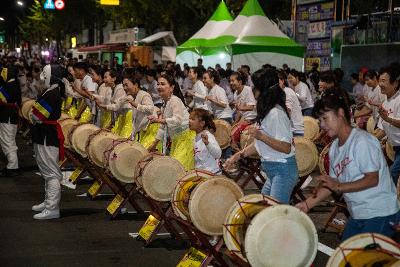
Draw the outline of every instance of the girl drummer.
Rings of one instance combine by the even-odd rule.
[[[395,158],[390,170],[392,178],[396,185],[400,174],[400,95],[399,91],[400,87],[400,63],[396,63],[385,68],[380,71],[379,83],[382,93],[386,95],[387,99],[382,105],[379,111],[380,118],[378,124],[378,128],[382,130],[377,136],[382,136],[385,131],[389,143],[393,146],[395,153]]]
[[[155,150],[158,144],[161,140],[163,149],[162,148],[163,153],[167,154],[177,159],[184,166],[186,170],[190,170],[194,168],[193,142],[195,135],[195,133],[189,129],[189,114],[180,97],[176,96],[180,91],[173,77],[163,73],[158,79],[158,92],[163,101],[163,105],[161,109],[161,113],[159,117],[152,115],[148,117],[149,121],[153,123],[160,123],[161,125],[157,133],[156,139],[148,149],[150,151]],[[170,148],[169,154],[167,150],[168,144],[170,140]]]
[[[215,174],[220,174],[221,170],[220,170],[218,162],[221,156],[222,152],[220,147],[213,134],[208,130],[216,131],[216,127],[213,121],[213,117],[207,110],[201,109],[195,109],[190,113],[189,122],[190,129],[196,132],[196,135],[194,143],[195,163],[195,168],[198,169],[206,170]]]
[[[389,170],[378,140],[373,136],[365,131],[351,126],[349,108],[344,96],[336,90],[328,89],[317,102],[313,114],[319,116],[322,128],[334,139],[329,151],[330,164],[329,175],[323,175],[316,178],[321,182],[315,195],[298,204],[297,207],[306,212],[328,197],[332,192],[343,193],[350,215],[343,234],[343,240],[360,233],[371,232],[380,233],[389,236],[393,234],[390,223],[399,221],[400,215],[395,186],[390,177]]]
[[[249,133],[255,140],[253,143],[231,157],[226,163],[226,168],[229,168],[235,162],[241,158],[245,158],[258,153],[261,157],[261,167],[269,178],[263,187],[261,193],[265,195],[269,195],[276,199],[282,203],[289,203],[290,197],[294,187],[298,180],[298,172],[292,140],[293,136],[291,129],[290,119],[285,102],[285,93],[279,86],[279,81],[276,71],[272,70],[265,70],[262,75],[258,75],[258,79],[254,80],[255,87],[261,88],[261,94],[257,102],[257,115],[256,122],[260,125],[260,129],[250,129]]]

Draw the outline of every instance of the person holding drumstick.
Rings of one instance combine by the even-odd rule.
[[[194,168],[194,153],[193,142],[195,135],[195,133],[189,129],[189,114],[182,100],[177,96],[180,92],[179,86],[171,75],[163,74],[158,79],[158,91],[160,96],[163,101],[163,105],[161,109],[161,114],[157,116],[152,115],[147,117],[151,123],[160,123],[161,125],[157,133],[156,138],[152,145],[147,149],[150,151],[154,151],[161,140],[162,143],[162,152],[178,160],[184,166],[186,170],[190,170]],[[169,154],[167,149],[170,142]]]
[[[257,116],[256,121],[259,125],[259,129],[249,129],[249,135],[255,139],[254,142],[228,159],[225,164],[225,168],[229,168],[240,159],[248,157],[252,155],[259,154],[261,158],[261,167],[268,177],[267,181],[263,187],[261,193],[272,197],[282,203],[289,203],[292,191],[298,180],[298,172],[293,142],[292,143],[293,135],[291,129],[290,117],[288,113],[285,101],[285,94],[279,85],[279,80],[275,70],[270,69],[265,71],[254,80],[255,87],[260,89],[261,93],[257,103]]]
[[[392,145],[395,152],[395,158],[390,170],[391,177],[396,185],[400,174],[400,91],[399,93],[400,85],[400,65],[398,62],[380,70],[379,84],[381,91],[387,98],[379,108],[379,114],[380,118],[378,122],[378,127],[380,130],[377,134],[378,138],[386,134],[388,141]]]
[[[220,174],[221,172],[218,162],[221,156],[222,152],[220,147],[213,134],[208,130],[216,131],[216,127],[213,120],[213,116],[207,110],[201,109],[195,109],[190,113],[189,122],[190,129],[196,132],[196,135],[194,143],[195,163],[196,169],[206,170],[215,174]]]
[[[329,197],[332,193],[343,193],[345,202],[350,213],[342,238],[344,240],[350,237],[361,233],[372,232],[380,233],[389,236],[393,234],[390,222],[398,222],[400,215],[395,186],[390,176],[389,170],[379,142],[374,136],[363,130],[350,126],[350,110],[343,94],[336,90],[328,89],[316,103],[313,113],[320,118],[322,128],[327,131],[328,135],[334,139],[329,151],[329,175],[322,175],[316,178],[320,183],[314,195],[296,205],[302,211],[307,212],[323,200]]]

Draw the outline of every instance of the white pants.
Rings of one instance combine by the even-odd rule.
[[[58,163],[59,161],[59,151],[58,147],[34,144],[34,149],[38,166],[41,174],[45,181],[45,208],[48,210],[58,210],[61,197],[61,189],[60,182],[62,179],[62,174]]]
[[[17,153],[18,147],[17,147],[15,138],[17,133],[17,125],[15,124],[4,123],[0,123],[0,145],[2,150],[6,157],[8,162],[6,168],[9,169],[18,169],[18,160]]]

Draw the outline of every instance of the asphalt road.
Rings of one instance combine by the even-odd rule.
[[[128,233],[136,233],[146,218],[133,213],[125,213],[112,220],[104,211],[112,199],[110,195],[101,196],[93,200],[81,195],[86,193],[90,185],[89,181],[81,181],[75,190],[68,189],[63,187],[60,219],[47,221],[36,221],[31,217],[35,214],[31,210],[32,205],[40,203],[44,196],[43,180],[37,173],[37,167],[33,156],[33,149],[20,135],[18,139],[20,166],[23,171],[20,176],[11,178],[7,177],[0,178],[0,266],[158,266],[175,266],[188,248],[188,243],[171,239],[166,236],[161,237],[152,242],[148,247],[144,247],[142,242],[130,237]],[[331,208],[329,203],[325,203],[320,207],[316,208],[310,215],[319,230],[323,226]],[[319,231],[319,242],[334,249],[339,243],[339,237],[331,228],[326,234]],[[319,251],[314,263],[314,267],[325,266],[329,256]],[[0,153],[0,168],[4,167],[4,156]],[[254,186],[250,185],[246,193],[251,193]],[[103,189],[102,194],[111,193]],[[128,206],[128,211],[133,209]]]

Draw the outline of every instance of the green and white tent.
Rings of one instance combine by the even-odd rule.
[[[232,62],[234,69],[243,65],[249,65],[252,71],[259,69],[262,65],[266,63],[280,67],[285,63],[291,67],[301,70],[303,67],[303,60],[305,48],[298,44],[282,33],[276,24],[267,18],[257,0],[248,0],[243,9],[238,16],[233,22],[228,19],[230,16],[225,4],[222,2],[212,17],[201,30],[186,42],[177,48],[177,62],[181,64],[185,62],[191,65],[195,65],[197,58],[202,57],[205,67],[212,66],[219,62],[223,67],[226,62]],[[221,14],[218,20],[212,20],[217,13]],[[224,27],[219,27],[219,23],[221,23]],[[215,26],[212,30],[210,25]],[[181,55],[191,55],[189,57]],[[221,15],[225,13],[225,17]]]
[[[267,63],[279,67],[286,63],[292,68],[300,70],[303,68],[303,61],[305,48],[297,43],[281,32],[279,28],[275,23],[268,19],[257,0],[248,0],[241,12],[229,28],[226,29],[220,38],[224,40],[226,45],[230,45],[233,65],[235,69],[241,65],[249,65],[252,71],[254,71],[262,67],[262,65]]]
[[[203,63],[206,67],[210,66],[214,67],[218,63],[224,66],[224,64],[231,61],[231,54],[229,50],[230,47],[226,45],[219,45],[219,43],[225,43],[225,41],[220,38],[222,33],[233,23],[233,19],[224,1],[222,0],[216,10],[204,26],[195,34],[191,38],[181,45],[177,47],[177,53],[176,62],[182,64],[187,63],[191,66],[197,66],[197,59],[201,57],[203,59]]]

